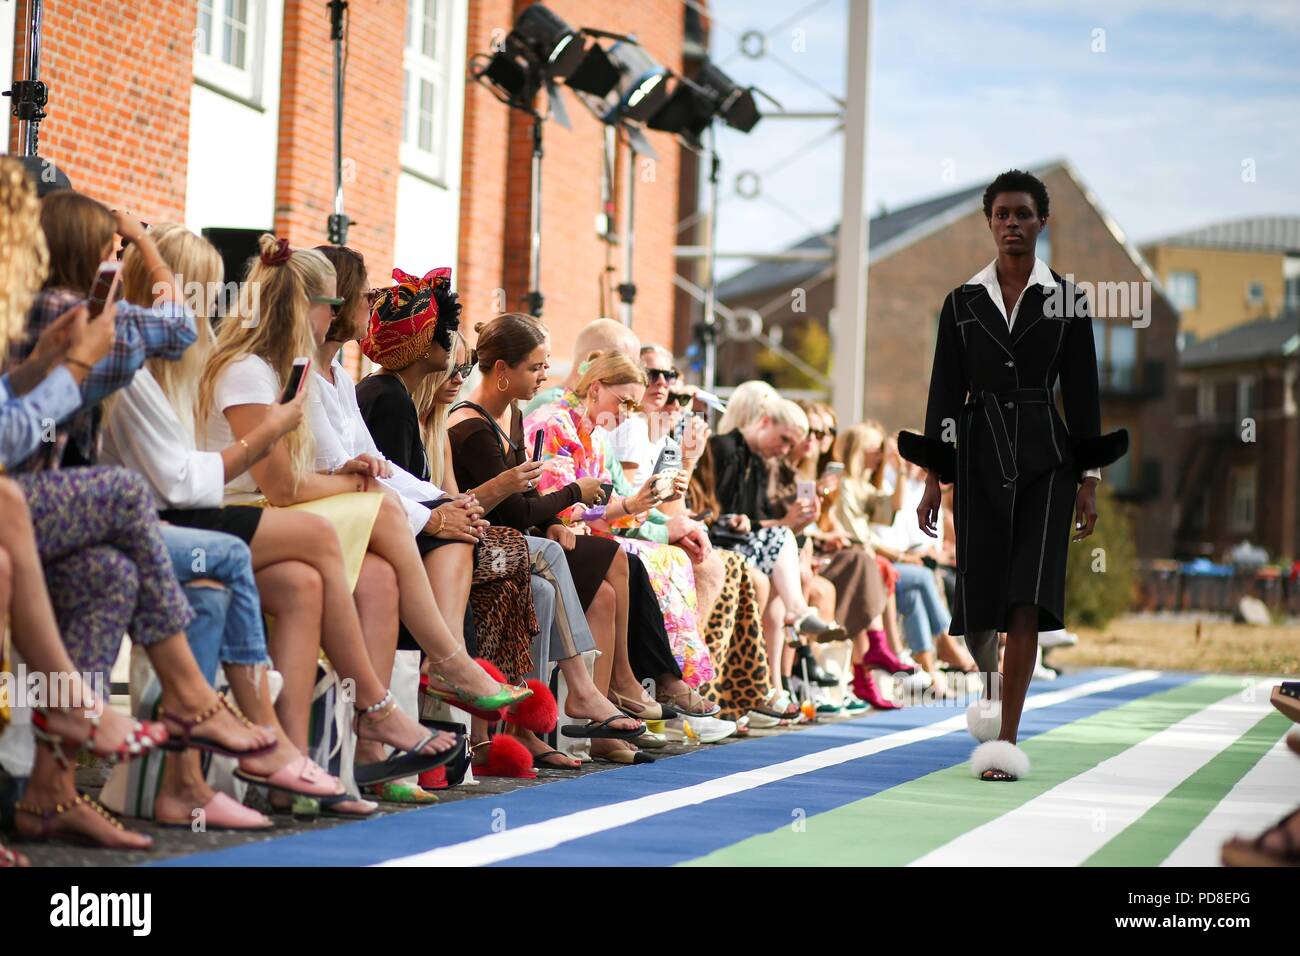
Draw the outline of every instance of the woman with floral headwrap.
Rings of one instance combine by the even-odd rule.
[[[314,471],[315,451],[311,431],[305,421],[227,486],[227,500],[275,505],[262,521],[275,520],[277,507],[312,512],[328,520],[336,534],[326,537],[325,546],[292,549],[295,556],[318,570],[325,590],[322,642],[337,672],[356,681],[358,748],[357,784],[368,785],[436,767],[456,743],[448,734],[425,734],[416,721],[399,710],[386,686],[396,644],[397,614],[430,659],[435,678],[460,700],[488,710],[511,705],[532,693],[497,683],[466,654],[437,607],[404,512],[395,495],[375,492],[375,463],[355,458],[327,475]],[[271,406],[278,402],[296,356],[311,356],[324,339],[333,318],[331,307],[339,304],[334,266],[316,250],[291,250],[286,242],[264,234],[234,312],[223,321],[213,353],[199,384],[198,415],[203,424],[202,446],[219,449],[243,440],[263,422]],[[392,757],[384,758],[384,744],[397,748]],[[309,376],[302,387],[317,388]],[[363,631],[361,611],[369,624]],[[356,586],[364,573],[366,586]]]

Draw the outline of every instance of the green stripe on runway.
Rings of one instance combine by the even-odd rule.
[[[1282,715],[1274,711],[1263,718],[1237,740],[1176,787],[1138,819],[1084,862],[1084,866],[1121,866],[1156,867],[1169,856],[1223,799],[1237,783],[1277,742],[1292,723]]]
[[[747,839],[681,865],[692,866],[884,866],[905,865],[973,829],[1015,809],[1066,780],[1101,763],[1204,708],[1241,691],[1241,679],[1209,675],[1178,687],[1119,705],[1024,740],[1021,745],[1031,759],[1033,771],[1029,777],[1013,784],[990,783],[974,779],[967,761],[802,821],[803,829],[795,832],[793,825]],[[862,760],[863,774],[870,774],[873,761],[909,760],[906,747]]]

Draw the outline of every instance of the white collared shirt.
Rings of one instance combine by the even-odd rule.
[[[1009,329],[1013,328],[1024,293],[1030,286],[1039,285],[1046,289],[1056,288],[1057,283],[1049,267],[1039,258],[1035,257],[1034,265],[1025,287],[1009,315],[1006,308],[998,279],[996,258],[982,270],[968,280],[967,284],[982,285],[988,292],[990,297],[1008,324]]]
[[[983,269],[968,280],[967,285],[982,285],[987,291],[990,298],[1007,322],[1009,331],[1013,329],[1025,293],[1032,285],[1039,285],[1046,289],[1057,288],[1057,283],[1048,265],[1040,258],[1035,257],[1033,268],[1024,289],[1008,315],[998,278],[996,258]],[[1092,468],[1084,471],[1084,477],[1101,477],[1100,469]]]

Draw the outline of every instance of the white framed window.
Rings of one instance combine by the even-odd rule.
[[[407,0],[406,39],[404,55],[404,91],[401,156],[403,166],[412,172],[438,182],[445,180],[447,164],[447,136],[452,4],[451,0]]]
[[[1265,294],[1264,283],[1259,281],[1252,281],[1247,284],[1247,289],[1246,296],[1248,304],[1253,307],[1258,307],[1263,305],[1265,301]]]
[[[194,39],[194,74],[196,81],[215,90],[256,105],[260,103],[265,4],[262,0],[197,0],[198,13]]]
[[[1198,308],[1199,296],[1199,290],[1198,273],[1189,271],[1175,271],[1170,273],[1167,285],[1169,296],[1176,308],[1180,310],[1191,310]]]
[[[1258,387],[1256,375],[1239,376],[1237,383],[1237,417],[1239,421],[1255,415]]]
[[[1201,381],[1197,383],[1196,410],[1198,420],[1205,421],[1211,421],[1215,416],[1215,384],[1210,381]]]
[[[1230,529],[1235,532],[1246,532],[1253,531],[1255,527],[1257,485],[1255,465],[1234,467],[1229,474]]]

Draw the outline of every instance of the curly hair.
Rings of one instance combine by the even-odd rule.
[[[0,159],[0,367],[4,364],[10,344],[24,333],[27,313],[33,298],[44,282],[48,271],[48,249],[40,223],[40,204],[35,186],[24,167],[18,160],[3,155]]]
[[[1016,169],[1012,169],[999,174],[986,189],[983,195],[983,211],[986,218],[991,218],[993,202],[998,194],[1010,192],[1027,192],[1033,199],[1040,219],[1046,219],[1049,214],[1049,198],[1047,190],[1042,181],[1030,173]]]

